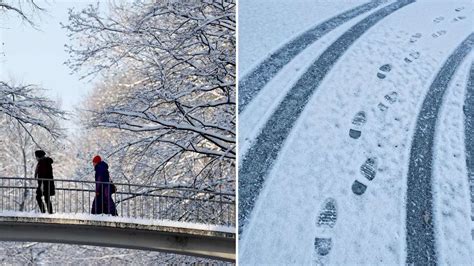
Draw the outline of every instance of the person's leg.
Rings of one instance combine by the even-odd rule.
[[[47,206],[48,212],[49,214],[53,214],[53,210],[51,201],[50,196],[49,194],[45,194],[44,196],[45,198],[45,202]]]
[[[42,191],[38,188],[36,191],[36,199],[41,212],[44,213],[45,213],[45,207],[44,205],[41,196],[42,198]]]

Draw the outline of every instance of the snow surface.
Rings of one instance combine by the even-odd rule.
[[[448,89],[443,107],[440,113],[440,122],[437,129],[439,133],[435,141],[434,180],[433,186],[434,190],[437,209],[438,210],[435,214],[438,222],[435,229],[440,237],[443,241],[439,241],[440,248],[440,264],[461,264],[467,262],[463,259],[471,257],[471,264],[474,260],[473,250],[469,248],[472,243],[471,232],[471,203],[469,185],[467,181],[467,175],[464,136],[463,128],[464,120],[463,109],[465,89],[466,89],[469,71],[474,58],[474,56],[470,56],[460,68],[455,78]]]
[[[452,52],[473,30],[473,6],[471,1],[454,1],[446,2],[418,1],[395,12],[374,26],[350,47],[335,65],[312,96],[284,144],[259,196],[239,244],[239,261],[242,265],[253,264],[374,264],[404,264],[406,255],[405,208],[408,165],[417,116],[425,95],[438,71]],[[474,249],[471,233],[474,224],[470,220],[470,202],[464,152],[464,133],[462,108],[468,69],[473,59],[472,54],[464,60],[446,93],[438,121],[435,139],[433,170],[434,212],[438,264],[472,264]],[[240,76],[264,53],[263,44],[268,51],[291,39],[296,26],[274,20],[287,21],[301,14],[308,24],[299,24],[302,29],[318,22],[305,16],[308,12],[315,12],[330,17],[342,12],[341,4],[352,7],[353,2],[339,2],[336,10],[312,1],[300,1],[293,6],[290,1],[283,6],[280,1],[267,1],[263,4],[250,1],[239,1],[239,49]],[[321,52],[352,25],[370,14],[364,14],[325,36],[298,56],[267,85],[239,116],[239,141],[240,161],[278,103]],[[321,229],[315,224],[323,203],[328,197],[336,199],[338,214],[334,228]],[[356,140],[349,137],[353,116],[360,111],[366,111],[368,121],[362,127],[362,136]],[[314,256],[314,242],[316,237],[332,238],[332,250],[324,257]],[[376,177],[369,182],[360,172],[360,166],[370,157],[377,158]],[[359,196],[352,193],[351,186],[356,179],[368,186],[365,193]],[[377,78],[379,67],[390,63],[391,69],[384,80]],[[397,102],[389,103],[383,96],[397,91]],[[416,52],[421,56],[408,63],[403,59]],[[411,44],[410,39],[415,33],[421,33],[421,37]],[[379,102],[388,107],[383,112],[379,108]],[[259,36],[247,42],[244,36]],[[463,20],[453,21],[457,16],[465,16]],[[453,9],[462,6],[466,8],[458,12]],[[289,10],[287,15],[282,15],[282,8]],[[445,32],[437,36],[432,35],[441,31]],[[253,12],[246,12],[253,5]]]
[[[313,44],[298,55],[288,64],[270,81],[247,107],[248,111],[239,114],[239,155],[245,155],[255,139],[261,131],[265,123],[273,113],[278,105],[288,92],[298,80],[301,75],[306,72],[316,58],[332,43],[352,26],[378,9],[375,9],[344,24],[325,35],[318,41]],[[331,14],[340,10],[334,10],[328,6],[322,5],[317,13],[322,14],[328,13],[336,16],[339,13]],[[246,53],[243,50],[239,57],[239,66],[245,67],[243,62],[240,61],[240,57],[245,58]],[[246,32],[239,34],[239,40],[242,44],[246,41],[244,38]],[[264,30],[276,31],[280,30],[277,23],[271,23],[276,28]],[[316,25],[322,21],[314,21],[309,20]],[[259,49],[251,50],[252,55]],[[298,26],[300,24],[294,24],[291,28]],[[239,73],[240,77],[244,76]],[[305,26],[305,24],[299,26]]]
[[[239,53],[238,58],[239,76],[242,77],[255,67],[262,60],[276,50],[289,41],[289,38],[293,38],[299,35],[315,25],[338,14],[368,1],[364,0],[344,1],[318,1],[300,0],[263,0],[259,1],[245,0],[238,1],[239,26]]]
[[[71,213],[62,213],[46,214],[35,212],[4,211],[0,211],[0,217],[16,217],[39,218],[64,219],[90,221],[98,221],[120,223],[134,224],[143,225],[160,226],[191,229],[222,232],[229,233],[235,233],[235,228],[226,226],[204,224],[196,223],[182,222],[167,220],[157,220],[137,218],[121,217],[116,217],[104,214],[98,215],[87,214]]]

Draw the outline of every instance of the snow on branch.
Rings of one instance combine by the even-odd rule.
[[[46,98],[41,96],[41,89],[33,85],[28,85],[14,86],[0,80],[0,113],[4,114],[20,123],[27,132],[30,130],[24,125],[29,125],[33,127],[44,129],[55,138],[61,136],[61,129],[57,126],[56,121],[58,119],[66,119],[66,113],[58,108],[54,102]]]
[[[91,5],[82,10],[70,10],[68,24],[62,26],[68,31],[71,41],[66,47],[71,57],[66,63],[72,71],[93,79],[101,73],[105,89],[92,97],[86,124],[92,128],[103,128],[127,132],[127,137],[117,146],[137,156],[137,165],[143,168],[145,155],[154,158],[157,164],[147,165],[152,172],[165,172],[166,165],[184,166],[183,175],[190,173],[206,176],[232,174],[233,161],[236,155],[236,95],[236,79],[235,1],[208,0],[204,1],[160,1],[150,2],[142,1],[110,3],[107,14],[99,5]]]
[[[40,11],[45,11],[45,9],[41,7],[33,0],[24,0],[16,2],[14,1],[13,1],[4,0],[0,1],[0,12],[13,12],[13,13],[18,15],[21,19],[27,22],[32,26],[35,26],[35,24],[31,18],[32,14],[30,13],[25,12],[25,5],[29,5],[29,8],[33,11],[31,12]]]

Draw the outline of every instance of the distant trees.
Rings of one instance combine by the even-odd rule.
[[[127,158],[127,164],[133,166],[125,172],[133,176],[139,175],[150,180],[167,183],[171,180],[195,187],[214,190],[223,186],[230,191],[235,185],[236,132],[235,95],[235,1],[158,1],[154,2],[136,1],[109,5],[109,15],[104,15],[99,6],[91,6],[81,11],[70,11],[69,25],[64,25],[74,43],[66,47],[72,57],[67,63],[73,71],[82,73],[84,77],[94,77],[100,74],[104,76],[100,87],[85,104],[89,112],[83,116],[87,126],[96,129],[112,129],[118,142],[109,153]]]

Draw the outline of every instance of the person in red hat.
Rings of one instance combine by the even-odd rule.
[[[118,216],[116,206],[112,198],[112,188],[110,182],[110,177],[107,162],[102,161],[101,157],[97,155],[92,160],[94,166],[96,187],[95,190],[96,195],[93,201],[91,212],[93,214],[110,214],[114,216]]]

